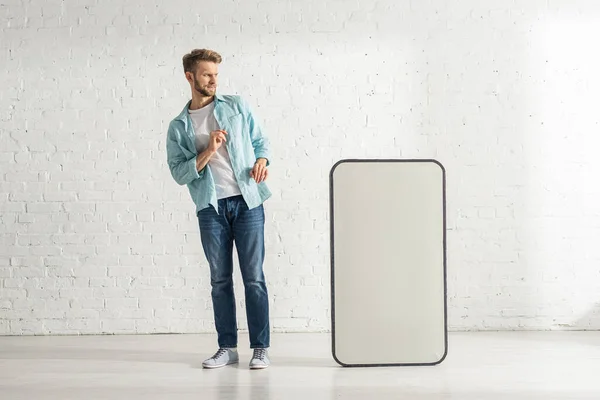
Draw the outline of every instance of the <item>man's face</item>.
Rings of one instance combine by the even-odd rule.
[[[203,96],[209,97],[215,95],[217,86],[218,64],[206,61],[199,61],[194,75],[190,72],[186,73],[188,80],[193,87],[194,90],[198,92]]]

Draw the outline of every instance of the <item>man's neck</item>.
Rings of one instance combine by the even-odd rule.
[[[213,101],[215,96],[206,97],[202,96],[193,96],[192,99],[189,109],[192,110],[196,110],[204,107],[209,104]]]

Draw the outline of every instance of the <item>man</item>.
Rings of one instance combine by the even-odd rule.
[[[232,277],[233,269],[232,249],[235,243],[245,290],[246,309],[250,339],[253,356],[249,364],[251,369],[267,368],[270,363],[267,350],[270,345],[269,304],[263,268],[264,254],[264,202],[272,195],[264,181],[268,178],[269,152],[268,141],[256,121],[246,102],[238,96],[217,94],[218,66],[223,58],[213,50],[196,49],[183,57],[183,68],[192,93],[192,99],[169,125],[167,139],[167,160],[172,176],[179,185],[187,185],[196,207],[202,244],[210,269],[213,308],[219,348],[215,354],[203,362],[204,368],[217,368],[238,362],[236,310]]]

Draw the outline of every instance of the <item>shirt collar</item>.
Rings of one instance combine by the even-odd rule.
[[[187,123],[189,112],[189,107],[191,103],[191,100],[189,100],[177,118],[175,119],[183,121],[186,125]],[[224,101],[223,97],[219,94],[215,94],[215,98],[214,101],[217,102]]]

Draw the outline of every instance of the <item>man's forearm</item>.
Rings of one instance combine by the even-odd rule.
[[[196,158],[196,168],[198,172],[205,168],[214,153],[207,149],[206,150],[199,154]]]

